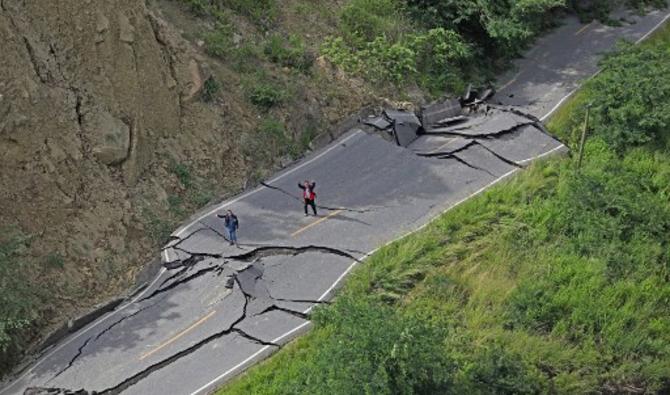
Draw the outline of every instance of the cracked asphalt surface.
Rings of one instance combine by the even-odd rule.
[[[667,10],[635,18],[636,24],[608,28],[595,22],[585,27],[572,19],[539,42],[506,78],[491,102],[520,107],[513,110],[491,106],[486,116],[475,116],[458,125],[436,128],[402,148],[375,134],[355,128],[324,149],[299,162],[257,188],[201,214],[190,223],[176,231],[162,252],[165,268],[142,293],[59,344],[0,391],[1,395],[22,393],[29,387],[80,389],[105,394],[193,394],[206,392],[269,354],[309,327],[309,312],[317,305],[328,301],[350,269],[378,247],[426,224],[435,216],[524,167],[534,159],[565,149],[560,142],[546,134],[536,118],[545,119],[581,81],[595,72],[598,53],[611,48],[618,37],[638,40],[667,17]],[[297,181],[316,179],[320,217],[304,217]],[[239,248],[227,244],[221,220],[215,216],[230,208],[240,217]]]

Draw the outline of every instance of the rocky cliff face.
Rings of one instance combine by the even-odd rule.
[[[32,246],[35,256],[52,255],[62,257],[67,274],[54,277],[65,287],[77,284],[84,289],[109,290],[109,283],[121,279],[92,274],[99,272],[95,267],[107,260],[112,272],[114,261],[147,258],[147,244],[133,199],[141,192],[151,192],[155,197],[165,193],[159,182],[152,182],[150,172],[161,167],[166,152],[176,147],[182,130],[183,106],[201,85],[199,72],[192,73],[188,46],[171,33],[164,22],[156,16],[140,1],[34,1],[2,0],[0,19],[0,122],[0,181],[2,185],[0,223],[19,225],[23,231],[37,236]]]
[[[39,315],[44,319],[43,329],[54,325],[129,285],[136,272],[150,259],[158,256],[155,226],[161,226],[158,239],[195,207],[178,205],[194,178],[209,186],[208,197],[238,192],[258,170],[258,162],[250,159],[241,145],[246,133],[260,123],[258,113],[239,90],[240,78],[229,68],[206,56],[200,48],[185,39],[162,15],[160,5],[139,0],[0,0],[0,195],[0,225],[16,227],[32,238],[26,257],[32,262],[34,287],[46,289],[50,298]],[[337,78],[333,70],[326,70],[314,81],[331,86],[337,94],[324,97],[324,92],[302,86],[295,96],[296,108],[274,114],[292,130],[303,128],[307,119],[322,125],[349,114],[363,104],[365,94],[352,92],[350,83]],[[207,104],[200,99],[203,82],[215,71],[229,83],[223,85],[223,99]]]

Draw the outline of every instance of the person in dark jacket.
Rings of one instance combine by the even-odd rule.
[[[315,216],[317,215],[317,211],[315,201],[316,196],[315,189],[315,185],[316,185],[314,181],[311,182],[306,179],[302,184],[298,183],[299,188],[303,189],[304,208],[305,216],[308,216],[308,206],[311,206]]]
[[[224,215],[217,214],[217,217],[224,219],[224,225],[228,232],[230,245],[238,245],[237,240],[236,232],[239,227],[239,221],[237,217],[231,210],[227,210],[226,214]]]

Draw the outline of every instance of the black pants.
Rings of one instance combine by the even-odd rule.
[[[311,206],[313,211],[314,215],[317,215],[317,212],[315,202],[313,199],[309,199],[305,198],[304,201],[304,209],[306,216],[308,213],[308,206]]]

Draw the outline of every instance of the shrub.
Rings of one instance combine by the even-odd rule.
[[[7,369],[16,356],[22,340],[25,336],[21,331],[33,324],[35,320],[39,318],[36,308],[40,298],[40,293],[34,285],[31,276],[28,263],[24,254],[31,240],[17,228],[5,226],[0,234],[0,357],[0,372]]]
[[[182,0],[182,2],[186,4],[192,13],[198,16],[206,16],[210,14],[211,10],[211,5],[209,0]]]
[[[592,118],[591,127],[595,133],[603,137],[619,154],[630,147],[651,142],[663,143],[667,140],[665,136],[670,125],[670,79],[658,77],[662,75],[670,75],[670,53],[661,46],[638,46],[622,43],[619,47],[619,51],[605,58],[601,63],[603,70],[599,77],[590,83],[589,89],[598,94],[593,96]],[[575,114],[576,123],[583,115],[583,109]]]
[[[248,17],[253,21],[266,28],[271,23],[272,23],[277,13],[277,5],[275,0],[227,0],[220,2],[224,5],[239,13]]]
[[[220,89],[220,85],[214,76],[210,76],[204,83],[202,93],[202,100],[206,102],[210,102],[214,100],[218,95]]]
[[[286,40],[282,37],[278,35],[272,35],[265,44],[264,52],[269,60],[282,66],[295,68],[303,72],[308,71],[314,60],[313,56],[308,52],[304,44],[300,38],[292,35]]]
[[[169,168],[172,173],[176,176],[181,184],[185,188],[189,188],[192,186],[193,180],[190,170],[186,164],[178,162],[172,159]]]
[[[214,29],[204,35],[205,51],[211,56],[225,59],[226,55],[230,53],[234,47],[232,39],[233,35],[233,30],[232,25],[228,23],[224,14],[218,14],[220,15],[216,22],[215,21]]]
[[[280,104],[286,97],[287,93],[283,88],[276,84],[267,80],[260,79],[254,81],[247,87],[249,100],[255,105],[267,110]]]

